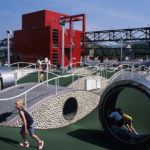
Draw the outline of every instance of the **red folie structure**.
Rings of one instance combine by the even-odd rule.
[[[79,62],[84,54],[85,44],[85,14],[74,15],[72,16],[55,12],[48,10],[42,10],[40,11],[34,12],[22,15],[22,28],[23,29],[14,31],[13,47],[16,60],[17,61],[21,61],[34,62],[39,59],[44,59],[45,57],[49,58],[52,64],[62,64],[62,23],[67,25],[68,27],[69,28],[65,28],[64,37],[64,66],[66,66],[72,63]],[[82,27],[81,25],[81,30],[77,30],[73,29],[73,23],[77,21],[81,21]]]

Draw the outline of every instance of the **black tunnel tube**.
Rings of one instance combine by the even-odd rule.
[[[111,85],[107,87],[105,91],[103,93],[100,100],[99,107],[99,116],[103,129],[111,136],[117,140],[121,142],[131,144],[135,144],[144,143],[146,141],[150,141],[150,136],[148,136],[137,142],[133,143],[129,143],[129,142],[122,139],[117,136],[112,130],[110,126],[109,119],[109,117],[108,117],[110,113],[111,112],[115,109],[116,105],[117,99],[121,91],[126,88],[130,87],[136,89],[140,91],[148,97],[149,100],[150,98],[150,82],[148,80],[144,79],[141,79],[137,78],[139,79],[127,80],[123,80],[112,83]]]

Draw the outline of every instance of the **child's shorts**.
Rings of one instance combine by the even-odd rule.
[[[35,125],[34,123],[32,124],[31,125],[27,127],[27,129],[29,132],[29,133],[31,137],[33,133],[34,135]],[[21,128],[20,133],[23,133],[25,131],[24,124]]]

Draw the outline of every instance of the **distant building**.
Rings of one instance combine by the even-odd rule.
[[[7,47],[8,49],[7,39],[6,38],[1,40],[0,41],[0,62],[2,63],[6,63],[7,59]],[[10,51],[12,55],[12,40],[10,37]]]
[[[62,60],[62,25],[61,27],[60,23],[62,20],[62,18],[66,18],[63,20],[65,24],[69,23],[69,27],[65,30],[64,37],[65,35],[64,52],[64,64],[65,66],[69,64],[70,62],[70,58],[71,56],[72,63],[77,62],[79,62],[82,54],[83,54],[85,46],[85,16],[71,16],[47,10],[41,10],[43,11],[39,11],[22,15],[22,28],[23,29],[14,31],[14,38],[13,43],[14,55],[16,59],[16,61],[22,61],[35,62],[39,59],[45,59],[43,58],[47,57],[50,59],[52,64],[60,64],[61,66]],[[72,29],[72,25],[74,21],[82,21],[82,31]],[[72,59],[72,58],[76,58],[77,59]],[[72,47],[71,49],[70,51],[70,47]],[[71,54],[70,56],[70,52],[71,50]]]

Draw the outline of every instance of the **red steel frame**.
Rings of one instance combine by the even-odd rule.
[[[80,21],[82,21],[82,32],[81,30],[82,34],[82,40],[81,38],[82,42],[82,46],[83,50],[82,55],[84,58],[84,53],[83,53],[85,50],[85,43],[86,43],[85,39],[86,41],[85,36],[86,32],[85,34],[86,28],[85,30],[86,26],[85,28],[85,22],[86,18],[85,14],[77,14],[79,15],[65,16],[60,18],[60,21],[63,21],[64,23],[68,22],[69,24],[69,32],[70,30],[69,34],[69,38],[70,52],[70,64],[72,63],[72,59],[71,57],[73,56],[71,56],[73,45],[73,37],[72,32],[73,30],[72,25],[73,27],[73,22]]]
[[[69,27],[66,31],[65,40],[65,56],[64,60],[65,62],[65,66],[69,65],[71,61],[73,63],[81,61],[80,60],[81,56],[84,56],[85,44],[85,33],[86,28],[85,21],[86,19],[85,14],[72,15],[72,16],[51,11],[47,10],[43,10],[41,11],[35,12],[23,15],[22,22],[22,28],[23,29],[14,31],[14,40],[13,38],[14,43],[13,44],[14,54],[16,54],[20,53],[22,56],[22,61],[30,61],[35,62],[39,56],[46,57],[50,58],[51,62],[55,59],[53,57],[53,53],[55,50],[58,54],[58,63],[61,64],[62,48],[60,42],[61,44],[62,37],[61,39],[62,33],[62,28],[60,24],[60,21],[65,21],[63,22],[69,23]],[[53,32],[55,29],[58,30],[58,47],[54,47],[53,44]],[[75,21],[82,21],[82,31],[76,30],[74,30],[72,26]],[[69,54],[73,56],[69,58]],[[70,47],[71,52],[70,54],[69,49]],[[75,58],[77,59],[72,60],[70,59]],[[73,39],[74,40],[74,44],[76,45],[73,45]],[[75,33],[73,37],[73,32]]]

